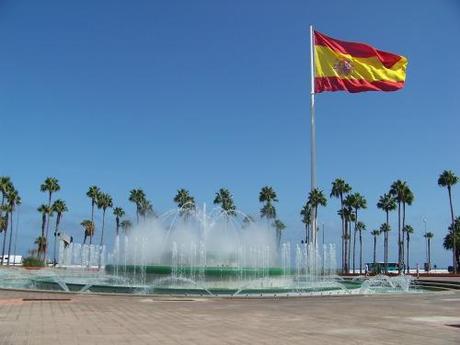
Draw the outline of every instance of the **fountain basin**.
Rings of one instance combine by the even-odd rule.
[[[259,268],[251,267],[231,267],[225,266],[203,267],[198,267],[186,266],[180,268],[180,272],[185,275],[198,274],[202,274],[206,277],[228,277],[251,276],[255,277],[263,275],[266,276],[280,276],[284,274],[283,269],[278,267]],[[130,273],[134,273],[142,271],[148,274],[163,275],[169,275],[173,274],[175,269],[173,267],[165,265],[148,265],[144,266],[136,265],[106,265],[104,270],[108,273],[113,274],[117,272],[123,272],[123,274]]]

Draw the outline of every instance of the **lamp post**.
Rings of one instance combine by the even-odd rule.
[[[423,218],[424,225],[424,229],[425,247],[425,263],[428,263],[428,247],[427,230],[427,219],[425,218]],[[429,266],[428,269],[429,271]]]

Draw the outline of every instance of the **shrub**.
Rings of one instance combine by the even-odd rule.
[[[43,261],[42,260],[38,258],[33,256],[31,256],[23,258],[23,262],[22,263],[24,267],[43,267],[45,266]]]

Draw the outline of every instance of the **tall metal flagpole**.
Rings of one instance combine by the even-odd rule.
[[[315,96],[314,77],[315,73],[314,66],[314,34],[313,27],[314,26],[310,25],[310,56],[311,78],[310,106],[311,114],[311,144],[310,142],[311,150],[311,192],[316,188],[316,141],[315,118]],[[316,210],[312,209],[311,216],[311,221],[312,243],[316,248],[317,242],[317,237],[316,216],[315,211]]]

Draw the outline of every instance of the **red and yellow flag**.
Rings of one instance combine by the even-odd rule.
[[[353,93],[367,91],[395,91],[401,89],[404,85],[406,75],[407,59],[402,56],[379,50],[369,45],[360,43],[349,42],[337,40],[315,31],[314,36],[315,80],[315,92],[320,93],[326,91],[347,91]]]

